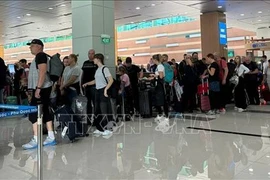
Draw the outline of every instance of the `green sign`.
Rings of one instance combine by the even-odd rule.
[[[106,37],[102,37],[102,43],[105,44],[109,44],[110,42],[110,38]]]
[[[234,51],[235,50],[228,50],[228,58],[231,58],[235,56]]]

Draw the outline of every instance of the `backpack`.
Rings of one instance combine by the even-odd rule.
[[[166,62],[164,63],[163,63],[165,70],[165,79],[164,77],[165,82],[170,83],[172,82],[174,77],[174,73],[173,69],[170,65],[170,64]]]
[[[50,77],[51,81],[55,82],[58,81],[62,74],[64,67],[62,62],[60,58],[60,54],[56,53],[58,54],[56,54],[52,56],[46,55],[50,58],[49,63],[48,70],[47,70],[49,77]]]

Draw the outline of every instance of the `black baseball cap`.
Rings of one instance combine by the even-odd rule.
[[[42,41],[38,39],[34,39],[29,43],[26,44],[29,45],[34,44],[41,45],[43,48],[44,45]]]

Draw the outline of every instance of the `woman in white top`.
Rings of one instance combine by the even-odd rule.
[[[95,80],[87,83],[82,86],[84,87],[96,84],[95,105],[95,114],[96,118],[94,123],[97,129],[93,133],[97,135],[109,136],[112,134],[112,130],[113,126],[110,122],[110,125],[108,122],[112,120],[113,118],[107,115],[112,115],[112,108],[108,91],[112,85],[114,80],[109,70],[105,65],[104,67],[104,55],[102,54],[95,54],[94,57],[94,62],[98,67],[95,74]],[[107,116],[105,117],[102,116]]]
[[[161,55],[159,54],[157,54],[152,57],[154,64],[158,65],[157,66],[155,73],[155,74],[151,75],[156,79],[155,97],[156,99],[155,103],[158,114],[157,118],[154,120],[157,122],[159,122],[162,116],[165,114],[165,119],[168,120],[168,105],[166,102],[166,95],[164,81],[165,73],[165,69],[162,63],[161,62]],[[162,110],[162,106],[163,108],[163,113]]]
[[[268,60],[268,65],[264,70],[264,78],[262,84],[267,86],[267,87],[269,91],[270,79],[270,60]]]
[[[250,71],[247,67],[242,64],[241,58],[240,56],[236,56],[235,61],[236,65],[236,69],[235,71],[238,77],[239,77],[239,81],[235,88],[234,95],[234,97],[236,109],[237,110],[240,112],[241,112],[245,111],[248,105],[248,97],[246,93],[245,86],[244,75],[250,72]]]
[[[71,104],[72,103],[72,99],[78,95],[79,93],[80,95],[80,86],[79,82],[80,80],[81,70],[78,66],[77,63],[78,59],[78,55],[72,54],[70,54],[68,58],[68,62],[69,66],[66,66],[64,70],[63,75],[61,79],[61,83],[60,90],[62,95],[65,95],[65,100],[69,100],[65,103]]]

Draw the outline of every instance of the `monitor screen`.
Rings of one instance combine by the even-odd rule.
[[[15,72],[15,65],[13,64],[9,64],[8,67],[9,72],[12,74],[16,73]]]

